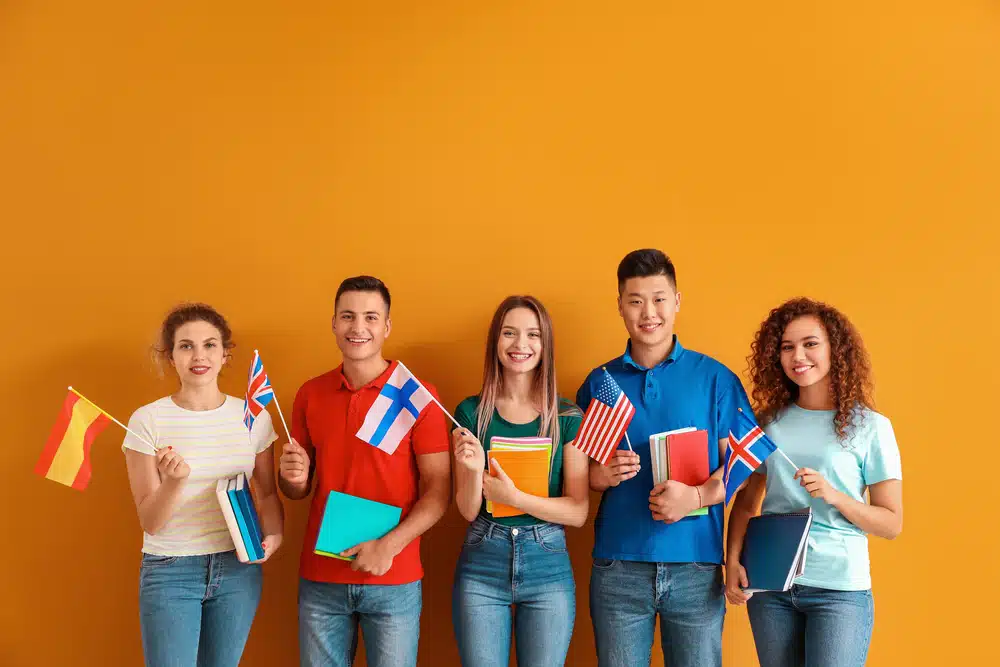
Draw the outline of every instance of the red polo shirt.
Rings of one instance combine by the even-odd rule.
[[[350,387],[340,367],[306,382],[297,393],[294,403],[291,429],[293,436],[315,462],[315,490],[312,498],[300,563],[300,575],[307,580],[331,583],[400,585],[420,580],[423,574],[419,550],[420,537],[413,540],[394,558],[392,566],[385,575],[378,577],[350,569],[351,562],[315,554],[314,549],[327,497],[331,490],[401,507],[401,520],[405,518],[419,497],[419,475],[416,456],[449,451],[449,433],[446,418],[433,402],[425,408],[393,454],[389,455],[356,437],[367,413],[397,365],[392,361],[385,372],[368,384],[355,390]],[[438,392],[430,385],[422,383],[436,398]]]

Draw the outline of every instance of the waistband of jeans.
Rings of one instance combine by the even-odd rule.
[[[484,531],[487,537],[499,536],[509,538],[522,535],[529,535],[538,540],[555,533],[564,532],[564,526],[549,522],[539,522],[534,524],[518,526],[505,526],[480,515],[470,525],[470,530]]]

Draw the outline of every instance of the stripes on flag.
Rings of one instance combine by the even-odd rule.
[[[633,405],[609,373],[605,369],[605,375],[595,394],[590,401],[576,439],[574,445],[589,456],[604,465],[618,446],[635,414],[635,409]]]
[[[249,373],[248,386],[244,404],[244,423],[248,430],[252,431],[253,423],[257,417],[274,398],[274,393],[262,363],[259,352],[255,350]]]
[[[85,490],[91,477],[90,448],[95,438],[110,422],[106,415],[71,390],[65,400],[58,419],[52,429],[42,454],[34,469],[36,474],[78,490]]]

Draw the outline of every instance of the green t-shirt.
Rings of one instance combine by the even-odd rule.
[[[456,408],[455,415],[457,422],[476,435],[488,453],[490,445],[490,439],[495,436],[504,437],[538,437],[541,423],[540,417],[531,422],[523,424],[515,424],[507,421],[495,410],[485,434],[476,433],[477,421],[476,412],[479,402],[478,396],[471,396],[462,401]],[[563,445],[574,440],[582,421],[580,410],[571,402],[560,399],[560,415],[558,419],[560,433],[559,442],[553,442],[553,457],[549,482],[549,497],[560,497],[562,492]],[[486,502],[484,498],[480,510],[480,515],[499,524],[507,526],[523,526],[544,522],[530,515],[496,518],[486,512]]]

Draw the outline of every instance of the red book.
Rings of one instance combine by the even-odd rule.
[[[697,430],[667,435],[666,442],[669,479],[678,481],[690,486],[698,486],[706,482],[710,478],[707,430]],[[700,515],[707,514],[707,508],[702,508],[694,511],[691,515]]]

